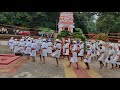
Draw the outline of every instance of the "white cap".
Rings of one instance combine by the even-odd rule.
[[[99,43],[102,44],[102,40],[100,40]]]
[[[78,43],[75,41],[73,41],[73,43]]]
[[[46,41],[46,39],[43,39],[43,41]]]
[[[32,41],[34,38],[31,38]]]
[[[10,38],[13,39],[13,37]]]
[[[21,39],[20,42],[23,42],[24,40],[25,39]]]
[[[60,40],[58,39],[54,40],[57,42]]]
[[[14,40],[17,41],[17,39]]]
[[[41,38],[38,39],[41,40]]]
[[[87,46],[90,46],[90,44],[87,44]]]
[[[67,39],[65,42],[69,42]]]

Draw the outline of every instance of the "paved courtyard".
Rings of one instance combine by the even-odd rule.
[[[1,67],[0,72],[0,78],[120,78],[120,69],[115,69],[111,70],[111,68],[110,64],[108,68],[103,67],[102,69],[99,69],[99,62],[97,61],[93,61],[90,66],[91,66],[91,68],[90,70],[86,70],[83,61],[81,61],[78,57],[79,61],[79,65],[81,67],[77,70],[76,71],[76,67],[74,63],[71,68],[67,67],[68,63],[69,65],[69,60],[68,62],[67,58],[63,59],[60,59],[59,62],[59,67],[56,67],[56,63],[54,58],[48,57],[46,59],[46,63],[44,64],[40,63],[39,60],[39,56],[36,57],[36,62],[32,62],[32,61],[25,58],[25,56],[24,56],[20,58],[19,62],[16,63],[9,68],[3,69]],[[10,52],[9,48],[6,46],[0,46],[0,54],[9,54]]]

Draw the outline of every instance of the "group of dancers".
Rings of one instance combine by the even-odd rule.
[[[11,37],[9,41],[9,45],[11,52],[17,53],[21,53],[27,56],[27,59],[30,59],[31,56],[33,62],[35,62],[35,58],[38,53],[40,57],[40,61],[43,62],[44,65],[46,60],[45,60],[47,56],[55,58],[57,66],[58,68],[58,63],[61,57],[62,58],[63,56],[63,60],[66,56],[68,58],[69,62],[68,68],[69,67],[70,67],[73,62],[75,62],[77,66],[76,65],[76,69],[79,69],[78,58],[78,57],[82,57],[79,59],[85,63],[86,67],[86,69],[90,69],[90,63],[93,63],[95,61],[99,61],[100,65],[100,69],[101,69],[105,66],[106,68],[110,62],[112,69],[119,66],[120,69],[120,43],[110,43],[110,42],[106,44],[106,43],[100,40],[95,41],[91,40],[87,40],[84,42],[80,40],[81,41],[70,40],[72,39],[66,39],[65,41],[58,39],[54,40],[54,42],[51,41],[49,37],[48,41],[46,38],[40,38],[36,39],[29,37],[23,37],[19,40],[12,37]]]

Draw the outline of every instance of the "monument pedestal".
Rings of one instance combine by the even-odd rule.
[[[8,68],[13,65],[19,61],[21,56],[16,56],[12,54],[0,54],[0,68]]]

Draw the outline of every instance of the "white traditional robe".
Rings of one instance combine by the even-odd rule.
[[[31,49],[30,56],[35,57],[36,56],[36,52],[37,44],[36,43],[32,43],[31,45]]]
[[[18,45],[19,41],[14,41],[14,53],[17,53],[18,51]]]
[[[30,54],[31,52],[31,47],[32,43],[29,41],[28,41],[25,46],[26,47],[25,52],[25,54]]]
[[[108,53],[109,53],[105,61],[105,62],[110,63],[108,62],[113,63],[114,56],[113,56],[115,51],[113,50],[115,49],[110,49],[109,47]],[[110,60],[107,59],[110,58]]]
[[[120,49],[114,58],[113,61],[114,64],[116,64],[120,65],[120,62],[116,62],[119,61],[120,61]]]
[[[55,52],[52,53],[52,57],[56,58],[60,58],[61,52],[61,47],[62,47],[61,43],[57,43],[54,47],[55,48]]]
[[[45,42],[43,42],[41,48],[41,55],[43,56],[47,56],[47,52],[48,44]]]
[[[70,62],[78,62],[77,56],[77,52],[74,50],[78,50],[76,49],[78,48],[76,44],[75,43],[72,49],[72,54],[73,54],[71,58],[70,57]]]
[[[8,43],[11,50],[15,49],[14,48],[14,40],[12,39],[10,39]]]
[[[37,51],[41,50],[40,49],[39,40],[35,40],[37,41],[35,42],[37,46],[36,52]]]
[[[93,49],[89,48],[86,50],[87,54],[84,60],[84,62],[91,63],[91,58],[92,50]]]
[[[79,51],[78,56],[84,56],[84,44],[82,44],[84,43],[80,44],[80,53]]]
[[[105,54],[105,48],[106,47],[102,46],[102,49],[99,50],[100,54],[100,57],[98,59],[99,61],[103,61],[105,56],[104,52]]]
[[[66,43],[64,47],[64,53],[65,51],[64,55],[69,55],[69,43]]]
[[[52,53],[52,42],[48,42],[47,45],[48,43],[47,53],[50,54]]]
[[[21,41],[18,46],[19,46],[19,51],[22,53],[24,53],[25,47],[25,42],[23,41]]]

